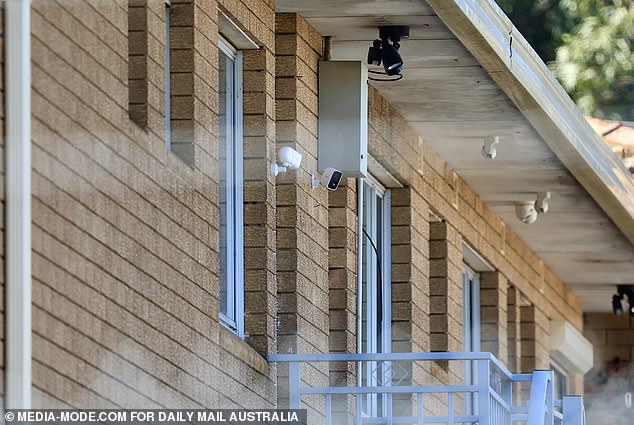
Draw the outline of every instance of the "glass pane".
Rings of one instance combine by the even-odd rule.
[[[228,70],[230,59],[219,49],[219,145],[218,149],[219,161],[219,204],[220,208],[219,225],[219,257],[220,313],[226,316],[231,320],[233,319],[230,303],[230,298],[228,292],[230,273],[230,268],[228,252],[230,232],[228,218],[229,218],[228,211],[230,196],[227,176],[229,171],[228,162],[231,156],[231,152],[227,148],[227,144],[230,137],[231,119],[230,108],[227,107],[230,99],[227,92],[231,90],[227,83]]]
[[[369,305],[368,264],[368,251],[370,246],[369,241],[365,233],[362,236],[362,246],[360,251],[361,257],[362,297],[362,311],[360,312],[361,322],[361,343],[360,352],[365,353],[370,352],[368,336],[369,331],[368,326]],[[368,232],[368,208],[367,203],[370,195],[368,187],[364,183],[363,190],[362,222],[362,227],[365,232]],[[368,366],[367,362],[362,362],[361,380],[363,386],[368,385]]]
[[[562,399],[563,396],[567,394],[567,378],[559,369],[552,365],[551,366],[554,372],[554,398],[557,400]]]
[[[375,281],[377,298],[376,303],[376,308],[377,312],[376,317],[376,325],[377,341],[376,352],[383,352],[383,299],[382,270],[383,264],[381,263],[383,252],[383,199],[375,190],[373,195],[376,199],[375,206],[376,223],[375,227],[375,243],[377,251],[375,254],[375,274],[376,278]]]

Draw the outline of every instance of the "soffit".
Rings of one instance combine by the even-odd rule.
[[[278,0],[277,9],[281,12],[296,12],[303,16],[323,35],[332,37],[332,60],[366,60],[367,50],[378,34],[377,25],[410,25],[410,38],[402,42],[400,51],[405,61],[404,79],[393,83],[371,83],[405,118],[409,124],[478,194],[544,261],[548,266],[580,296],[586,311],[605,311],[610,308],[611,295],[617,283],[630,283],[634,272],[634,247],[571,174],[513,103],[427,4],[421,0],[350,1],[320,0]],[[530,226],[516,220],[513,202],[534,199],[536,192],[551,191],[550,212]],[[501,139],[496,160],[485,160],[480,153],[484,137],[497,135]]]

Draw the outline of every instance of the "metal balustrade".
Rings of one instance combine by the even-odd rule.
[[[515,423],[531,425],[586,425],[582,398],[578,396],[565,397],[561,400],[553,400],[553,371],[535,371],[529,374],[513,374],[490,353],[478,352],[452,353],[331,354],[288,354],[272,355],[267,358],[271,362],[288,365],[288,395],[290,408],[305,408],[308,396],[322,398],[325,409],[315,423],[340,424],[333,419],[333,402],[335,398],[345,399],[345,411],[334,413],[348,417],[344,422],[357,425],[382,424],[410,424],[414,425],[435,424],[511,425]],[[375,379],[365,379],[364,385],[330,386],[309,386],[302,377],[302,365],[344,363],[356,365],[356,370]],[[447,372],[445,381],[457,381],[456,369],[462,377],[460,382],[453,384],[416,382],[412,376],[395,376],[395,365],[399,365],[398,373],[407,375],[409,369],[401,366],[410,362],[412,370],[416,363],[429,371],[433,362]],[[530,395],[526,404],[513,404],[519,392]],[[530,387],[530,391],[520,389],[521,385]],[[452,369],[449,363],[460,365]],[[401,408],[394,407],[401,402]],[[402,408],[404,401],[408,407]],[[353,403],[346,402],[352,398]],[[434,405],[430,406],[430,398]]]

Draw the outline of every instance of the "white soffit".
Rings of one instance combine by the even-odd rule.
[[[593,365],[593,345],[572,325],[566,321],[550,321],[550,357],[570,372],[585,373],[591,369]]]

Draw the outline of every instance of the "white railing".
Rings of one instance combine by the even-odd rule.
[[[531,425],[585,425],[582,397],[566,397],[558,402],[553,399],[553,371],[536,371],[530,374],[512,374],[490,353],[469,353],[401,353],[379,354],[285,354],[269,356],[268,361],[288,365],[288,392],[289,405],[292,409],[306,408],[306,398],[317,397],[322,401],[311,403],[324,408],[309,424],[317,423],[334,424],[352,423],[356,425],[379,424],[448,424],[511,425],[515,422]],[[307,380],[316,378],[302,378],[302,365],[350,363],[367,378],[362,385],[322,386],[306,384]],[[432,374],[423,372],[433,370],[431,366],[444,377],[434,382],[419,382],[435,379]],[[333,419],[333,403],[337,397],[340,401],[337,419]],[[531,394],[526,404],[513,402],[528,394]],[[413,376],[414,365],[418,365],[419,376]],[[324,382],[328,379],[324,371]],[[408,363],[411,367],[402,367]],[[530,393],[526,388],[530,384]]]

